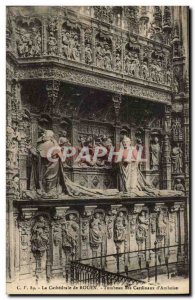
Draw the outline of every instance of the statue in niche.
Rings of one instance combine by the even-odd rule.
[[[131,60],[132,62],[131,52],[130,51],[126,51],[125,58],[125,71],[127,74],[131,74]]]
[[[125,241],[126,237],[126,230],[127,224],[126,220],[124,216],[124,213],[121,211],[120,211],[114,222],[114,239],[115,243],[120,243],[124,241]]]
[[[115,189],[108,190],[90,189],[71,181],[66,175],[63,171],[62,159],[62,153],[61,149],[54,136],[53,131],[49,130],[45,130],[42,134],[38,139],[36,148],[31,147],[30,151],[33,157],[31,176],[31,181],[30,185],[31,189],[24,191],[23,196],[31,199],[40,198],[50,198],[54,199],[59,198],[63,199],[65,195],[70,196],[74,196],[78,197],[83,196],[91,197],[116,196],[120,193]],[[48,160],[48,152],[50,153]]]
[[[91,47],[89,43],[88,42],[85,48],[85,61],[87,64],[91,64],[92,62],[92,52]]]
[[[112,57],[109,45],[106,43],[104,46],[104,65],[105,69],[110,70],[111,70],[111,67]]]
[[[158,137],[154,137],[153,143],[152,141],[150,148],[151,148],[151,164],[152,170],[159,170],[160,159],[161,149],[159,142],[159,141]]]
[[[48,39],[48,54],[51,55],[56,55],[57,49],[57,40],[55,36],[54,37],[54,32],[51,31],[49,36]]]
[[[98,43],[96,51],[96,63],[97,67],[102,68],[104,67],[104,57],[103,50],[104,50],[101,43]]]
[[[149,72],[148,65],[146,61],[143,61],[142,67],[142,71],[143,77],[146,81],[147,80],[149,79]]]
[[[158,216],[157,227],[157,236],[162,237],[164,237],[166,235],[167,229],[167,221],[168,223],[167,215],[161,210]]]
[[[170,68],[170,66],[168,66],[167,69],[166,77],[167,81],[166,79],[168,85],[171,85],[172,81],[172,76]]]
[[[149,228],[149,217],[147,215],[146,211],[142,210],[138,216],[137,218],[136,235],[136,240],[139,245],[142,245],[145,241],[147,237]]]
[[[95,213],[93,218],[90,223],[89,237],[89,241],[92,248],[99,248],[103,241],[104,229],[102,220],[99,218],[101,218],[99,213]]]
[[[139,54],[135,53],[133,54],[133,58],[131,62],[131,69],[130,71],[133,76],[139,77],[140,65],[138,57],[138,55]]]
[[[183,163],[183,158],[182,160],[183,152],[181,149],[179,144],[177,144],[172,150],[171,159],[172,157],[172,162],[173,170],[172,168],[173,173],[179,174],[182,173]]]
[[[156,63],[156,81],[160,83],[163,83],[164,82],[163,73],[162,67],[162,63],[160,59],[158,59]]]
[[[32,227],[31,246],[32,252],[37,253],[37,252],[42,255],[47,249],[49,241],[49,230],[46,219],[42,216],[39,216],[36,221],[33,227]]]
[[[175,78],[174,77],[173,84],[173,92],[176,94],[180,93],[179,92],[179,80],[178,80]]]
[[[62,47],[63,53],[65,57],[65,58],[70,59],[70,35],[69,31],[64,31],[62,34],[62,41],[63,45]]]
[[[40,56],[41,54],[41,42],[42,42],[40,30],[38,28],[34,27],[32,28],[31,41],[32,43],[30,53],[31,56]]]
[[[116,71],[120,72],[121,70],[121,56],[119,52],[117,52],[116,55]]]
[[[66,220],[62,226],[62,246],[66,253],[67,252],[72,254],[75,258],[78,251],[79,235],[79,226],[77,222],[76,221],[76,216],[73,214],[69,214],[68,219],[70,220]]]
[[[74,33],[72,33],[70,41],[70,59],[77,61],[81,60],[80,59],[80,47],[79,38],[78,34]]]
[[[153,187],[152,184],[147,181],[144,177],[140,169],[140,157],[138,151],[139,147],[135,146],[133,148],[131,140],[125,133],[121,142],[121,146],[123,150],[122,155],[122,161],[115,160],[119,165],[119,180],[120,190],[132,197],[141,196],[172,196],[181,195],[182,193],[178,191],[166,190],[159,190]],[[131,153],[130,158],[129,153]]]
[[[185,188],[183,184],[182,183],[182,179],[180,178],[176,178],[175,181],[174,190],[179,191],[181,191],[184,195],[185,193]]]
[[[150,71],[151,76],[151,80],[153,81],[157,81],[157,78],[156,73],[157,69],[156,65],[155,60],[152,60],[150,68],[151,72]]]

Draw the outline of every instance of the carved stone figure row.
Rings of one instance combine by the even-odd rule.
[[[114,50],[111,39],[98,33],[94,38],[95,40],[95,44],[92,48],[92,30],[86,28],[83,43],[81,43],[81,32],[79,28],[63,25],[61,29],[61,46],[58,45],[58,21],[56,17],[51,17],[48,19],[47,34],[47,55],[56,55],[60,54],[68,60],[81,61],[81,53],[84,52],[84,60],[86,64],[90,64],[94,63],[97,67],[110,70],[114,67],[116,72],[121,72],[122,68],[121,54],[123,42],[117,43]],[[167,63],[167,67],[165,68],[164,64],[160,58],[156,59],[152,58],[150,63],[148,62],[148,58],[140,60],[140,54],[137,52],[128,48],[128,44],[125,45],[124,62],[123,60],[125,74],[164,84],[165,83],[170,85],[172,76],[170,69],[169,63]],[[16,38],[18,57],[29,57],[40,56],[42,53],[42,35],[41,26],[40,23],[26,27],[22,26],[18,27],[17,40]]]
[[[168,219],[176,216],[164,206],[162,207],[155,207],[153,212],[149,212],[147,207],[141,207],[129,214],[125,211],[120,210],[116,211],[113,210],[111,214],[107,216],[103,210],[100,212],[95,212],[86,217],[87,216],[79,216],[78,212],[69,212],[65,213],[62,209],[60,215],[56,215],[51,219],[48,214],[47,216],[39,213],[34,217],[25,225],[30,235],[30,242],[31,250],[36,260],[40,261],[44,254],[50,255],[50,250],[53,242],[55,247],[62,247],[63,250],[66,257],[66,263],[79,258],[80,253],[82,253],[82,244],[87,243],[88,247],[93,251],[103,250],[107,242],[111,239],[116,247],[113,249],[113,253],[117,250],[124,249],[121,245],[126,245],[130,237],[135,239],[138,251],[144,250],[146,247],[146,241],[150,242],[148,239],[150,234],[155,234],[155,239],[160,242],[169,234],[168,229]],[[23,234],[21,231],[21,242],[24,240]],[[19,223],[19,226],[23,226],[23,223]]]

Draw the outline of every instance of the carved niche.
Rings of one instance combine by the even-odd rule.
[[[137,217],[136,228],[136,241],[138,245],[138,249],[139,251],[145,248],[146,246],[146,240],[148,235],[149,227],[149,219],[148,212],[146,210],[142,210],[138,215]]]
[[[77,259],[79,255],[79,218],[78,214],[71,212],[70,212],[66,214],[65,218],[62,222],[62,247],[64,251],[66,257],[66,261],[67,263],[74,259]]]
[[[62,54],[66,59],[70,60],[77,61],[77,62],[81,60],[81,43],[80,39],[81,39],[80,35],[80,31],[79,27],[75,24],[73,24],[68,21],[62,25]]]
[[[36,18],[31,18],[25,19],[19,18],[16,23],[17,24],[16,33],[16,45],[18,56],[22,58],[30,57],[34,57],[41,56],[42,52],[42,25],[40,20]]]
[[[153,51],[151,54],[150,72],[151,80],[158,83],[163,84],[165,83],[164,69],[165,65],[164,56],[163,56],[161,51]]]
[[[92,47],[92,30],[91,28],[87,28],[85,31],[85,63],[89,65],[92,64],[93,60]]]
[[[39,215],[37,215],[32,222],[33,223],[31,229],[31,250],[34,256],[36,263],[35,271],[36,281],[38,281],[43,269],[42,264],[43,266],[43,256],[46,255],[45,259],[44,259],[46,263],[46,274],[47,280],[49,280],[51,276],[51,271],[49,266],[51,266],[50,260],[51,258],[50,247],[50,227],[49,220],[47,216]]]
[[[136,77],[140,77],[140,47],[138,43],[136,38],[132,37],[131,36],[129,43],[126,44],[125,49],[124,66],[125,64],[124,70],[125,68],[125,73],[128,75]]]
[[[98,33],[96,36],[96,66],[107,70],[111,70],[112,66],[112,42],[110,38],[106,35],[102,33]]]

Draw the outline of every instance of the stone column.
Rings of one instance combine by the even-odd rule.
[[[93,26],[92,28],[92,63],[95,67],[96,65],[96,30]]]
[[[52,225],[52,246],[51,259],[52,263],[51,270],[53,275],[57,274],[62,273],[64,277],[68,276],[67,271],[69,270],[69,266],[67,266],[66,255],[62,253],[62,241],[63,243],[62,236],[62,223],[64,222],[65,214],[69,207],[56,207],[55,211],[55,215],[53,217],[51,225]]]
[[[144,142],[145,152],[145,157],[146,161],[145,166],[146,171],[150,170],[150,130],[149,128],[145,128]]]
[[[47,22],[47,18],[44,16],[42,19],[42,42],[43,56],[47,56],[47,26],[48,26]]]
[[[128,256],[128,266],[129,270],[136,269],[140,268],[139,264],[141,257],[140,255],[138,258],[138,253],[140,252],[135,252],[133,251],[138,251],[139,247],[138,248],[137,236],[137,232],[136,234],[137,228],[137,223],[138,215],[140,214],[144,207],[144,204],[133,204],[129,211],[129,229],[130,227],[129,234],[129,250],[127,251],[131,252]]]
[[[112,69],[115,70],[116,66],[116,37],[114,37],[112,41],[112,64],[111,62],[112,66]]]
[[[122,100],[122,95],[120,94],[113,94],[112,97],[112,101],[114,106],[115,114],[115,145],[118,146],[119,146],[120,142],[120,124],[119,117],[120,107]]]
[[[90,230],[89,226],[89,222],[92,215],[94,211],[97,206],[84,206],[84,208],[83,212],[81,216],[80,222],[81,242],[81,248],[80,258],[82,259],[92,257],[92,251],[90,247],[89,238],[89,230]],[[90,261],[87,261],[85,262],[90,264],[88,265],[92,265],[92,260],[88,260]]]
[[[190,162],[189,159],[190,143],[189,136],[190,138],[189,117],[189,95],[187,90],[187,94],[186,96],[183,100],[183,110],[184,128],[184,142],[185,146],[184,153],[184,163],[185,181],[185,186],[187,194],[189,193],[189,166]]]
[[[163,171],[162,169],[163,175],[163,189],[170,189],[172,188],[171,181],[171,150],[170,143],[171,125],[171,107],[169,106],[165,106],[164,123],[164,131],[163,150],[162,165]]]
[[[81,51],[81,62],[84,63],[85,63],[85,32],[83,27],[81,27],[80,34]]]
[[[123,75],[125,71],[125,49],[126,41],[126,37],[123,37],[122,39],[122,43],[121,58],[121,71]]]
[[[62,56],[62,15],[61,11],[59,11],[58,20],[57,26],[57,30],[58,34],[57,32],[58,41],[57,46],[58,44],[58,55],[61,56]]]

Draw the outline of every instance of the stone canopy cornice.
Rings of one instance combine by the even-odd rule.
[[[51,80],[51,79],[78,85],[85,86],[90,88],[101,89],[112,93],[116,93],[156,102],[162,103],[170,105],[171,104],[172,94],[169,87],[163,87],[159,85],[154,83],[152,84],[145,81],[133,78],[130,79],[125,76],[118,77],[112,72],[104,72],[93,67],[86,67],[81,64],[74,65],[74,63],[70,63],[64,62],[63,64],[54,60],[50,59],[50,62],[42,60],[36,63],[28,61],[28,63],[20,60],[14,60],[17,66],[15,70],[15,78],[20,81],[27,80]]]

